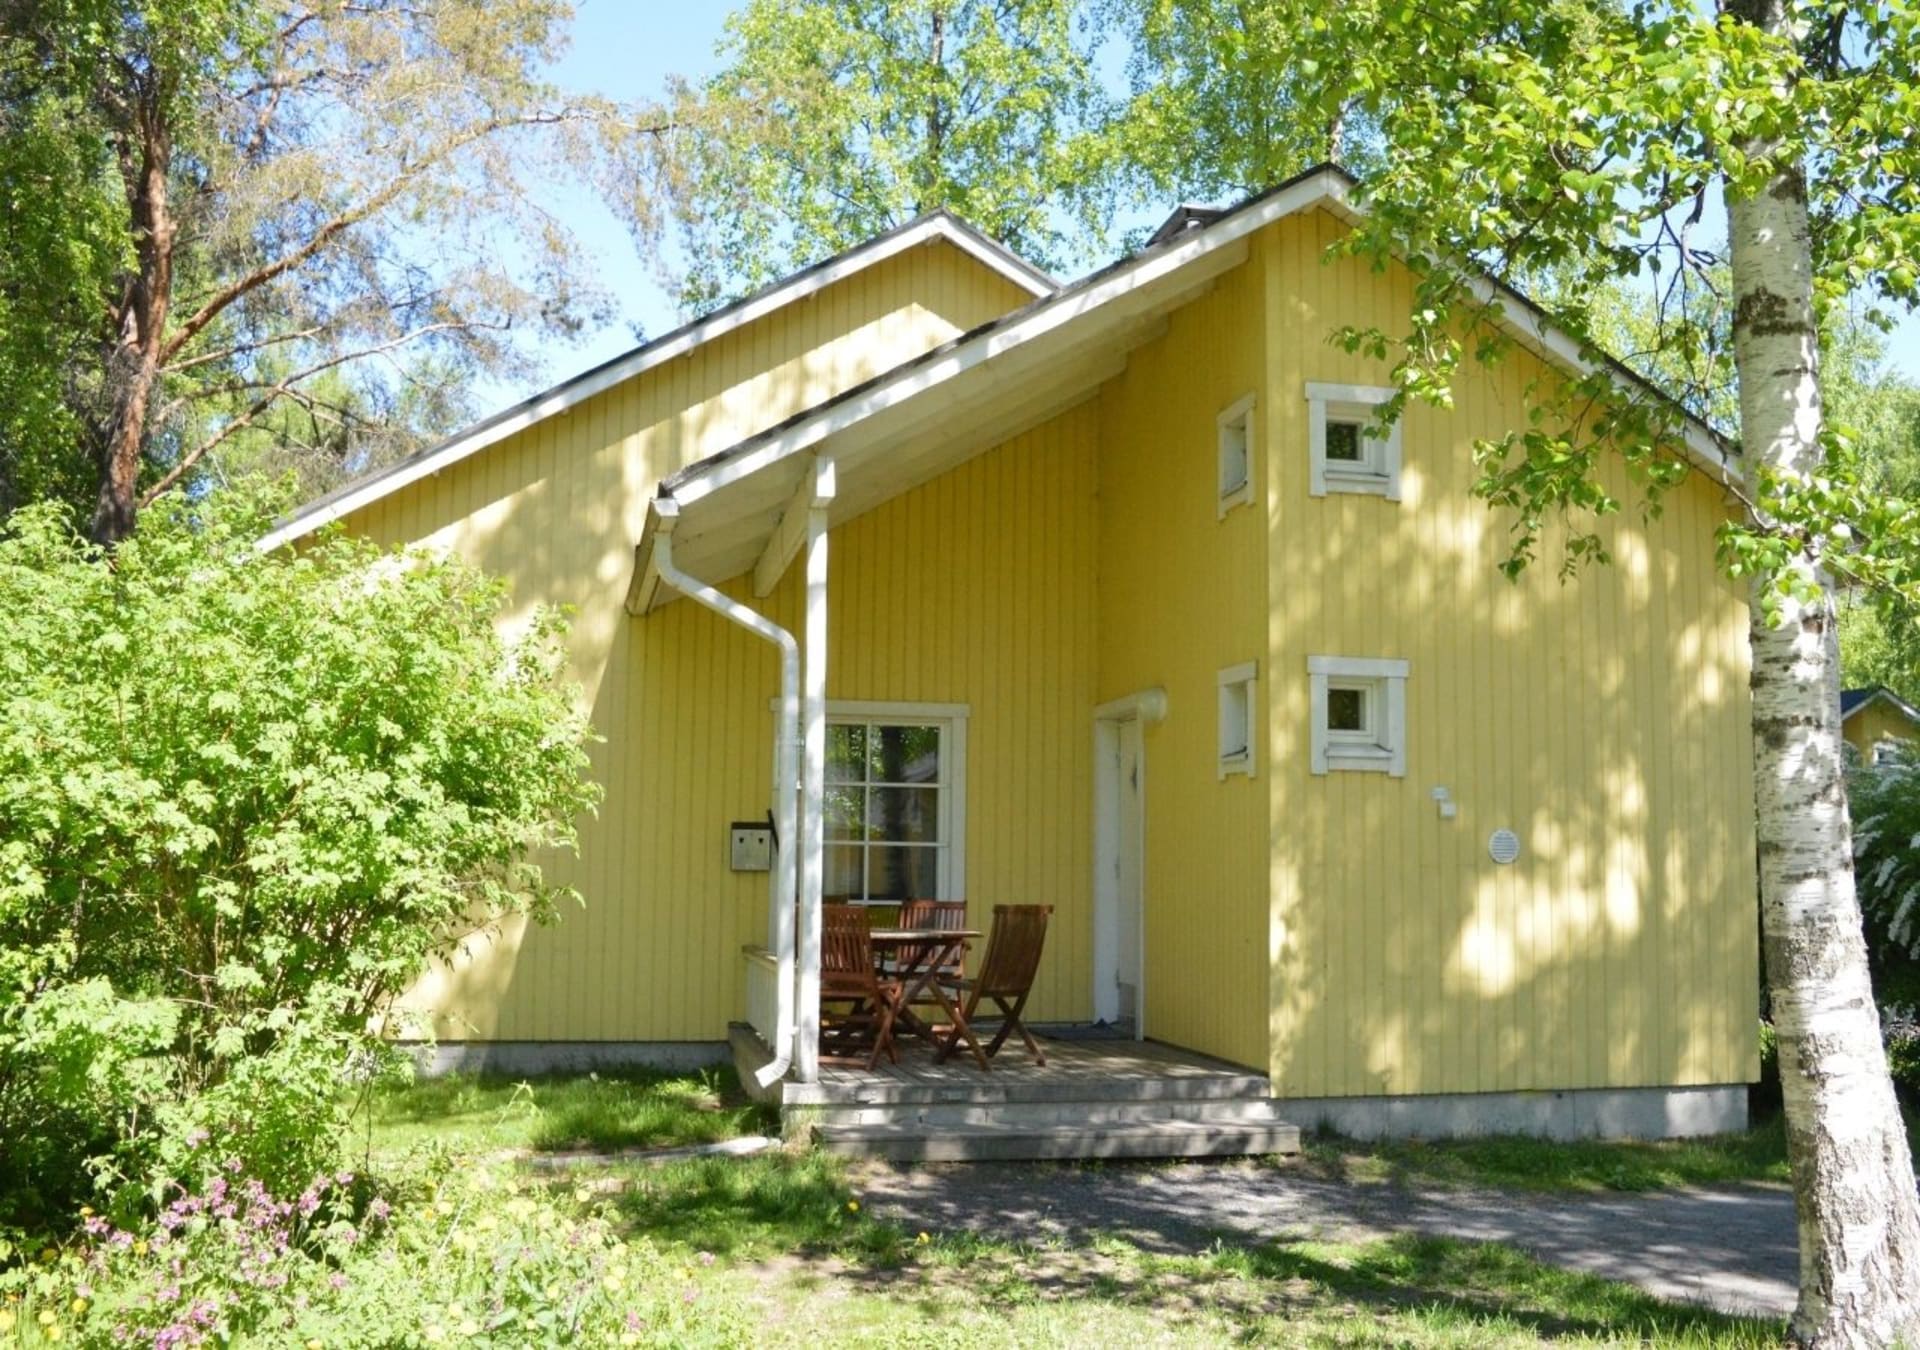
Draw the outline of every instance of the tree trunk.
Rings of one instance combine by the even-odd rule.
[[[106,365],[110,401],[106,425],[99,439],[99,491],[89,534],[94,541],[109,546],[132,534],[137,518],[138,480],[148,433],[148,416],[157,383],[173,278],[174,228],[168,193],[171,141],[163,99],[155,93],[141,98],[131,132],[139,142],[121,146],[122,175],[129,206],[137,262],[116,315]]]
[[[1801,1252],[1800,1298],[1789,1335],[1807,1346],[1883,1346],[1920,1339],[1920,1210],[1907,1137],[1886,1064],[1855,888],[1839,720],[1837,635],[1831,598],[1788,602],[1771,622],[1756,588],[1751,625],[1753,711],[1763,942],[1778,1047]],[[1811,473],[1819,467],[1821,412],[1806,181],[1798,163],[1785,163],[1755,197],[1728,196],[1742,443],[1750,469]],[[1728,7],[1744,20],[1776,32],[1786,30],[1783,0],[1737,0]],[[1817,559],[1803,554],[1796,563],[1807,578],[1819,579]],[[1775,147],[1758,143],[1741,148],[1756,160],[1770,157]]]

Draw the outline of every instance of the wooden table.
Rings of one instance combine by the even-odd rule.
[[[983,936],[981,930],[877,928],[869,935],[876,950],[890,949],[899,954],[900,964],[890,974],[902,983],[902,1011],[895,1025],[900,1029],[938,1042],[933,1026],[911,1014],[910,1008],[916,1002],[931,1001],[937,1003],[983,1070],[989,1069],[988,1059],[957,1006],[947,996],[937,977],[942,967],[959,957],[969,941]]]

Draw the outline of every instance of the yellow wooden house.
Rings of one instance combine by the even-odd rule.
[[[436,1018],[442,1060],[510,1065],[708,1059],[745,1034],[753,1079],[816,1102],[819,921],[824,899],[964,898],[979,928],[999,901],[1055,906],[1032,1021],[1114,1027],[1249,1075],[1296,1120],[1365,1132],[1525,1128],[1560,1133],[1682,1133],[1739,1126],[1756,1066],[1756,948],[1745,597],[1713,561],[1731,463],[1704,427],[1690,441],[1697,468],[1653,521],[1628,512],[1604,526],[1615,564],[1565,585],[1545,566],[1512,585],[1498,572],[1509,524],[1470,494],[1472,441],[1520,425],[1541,363],[1580,367],[1580,350],[1515,295],[1504,299],[1522,353],[1495,368],[1465,367],[1450,411],[1415,405],[1384,439],[1370,430],[1388,370],[1328,342],[1335,326],[1404,323],[1410,278],[1326,253],[1356,217],[1349,178],[1323,167],[1227,211],[1181,211],[1142,252],[1069,285],[1056,282],[945,213],[922,218],[580,376],[293,516],[269,542],[288,544],[333,521],[386,544],[450,549],[510,581],[517,606],[570,605],[572,668],[601,737],[593,762],[606,799],[561,871],[587,901],[555,926],[478,938],[415,992]]]

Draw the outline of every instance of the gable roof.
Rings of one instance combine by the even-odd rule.
[[[676,508],[675,561],[681,569],[713,582],[737,575],[764,551],[813,453],[830,442],[841,487],[831,517],[840,520],[946,470],[991,432],[1003,439],[1084,399],[1176,308],[1247,257],[1248,237],[1275,220],[1319,208],[1353,223],[1364,214],[1352,195],[1358,181],[1337,166],[1321,165],[1223,212],[1183,208],[1147,248],[845,391],[666,478],[657,493]],[[1515,338],[1545,360],[1583,374],[1597,368],[1575,340],[1517,291],[1484,277],[1477,284],[1478,299],[1500,303],[1504,323]],[[923,404],[941,389],[938,429],[958,447],[944,458],[924,447],[884,461],[873,449],[936,414]],[[1686,421],[1687,451],[1695,465],[1721,481],[1737,481],[1740,472],[1718,434],[1691,416]],[[1636,391],[1659,393],[1625,366],[1608,361],[1603,368]],[[650,512],[642,559],[655,523]],[[634,596],[643,608],[655,597]]]
[[[1873,686],[1841,691],[1840,708],[1843,723],[1862,710],[1878,701],[1887,703],[1916,725],[1920,725],[1920,711],[1885,686]]]
[[[262,551],[271,551],[642,373],[918,245],[944,239],[1032,296],[1043,297],[1056,291],[1060,283],[943,207],[792,274],[750,295],[534,395],[384,469],[340,486],[306,503],[259,542]]]

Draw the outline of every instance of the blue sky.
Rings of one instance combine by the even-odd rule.
[[[637,100],[658,94],[671,74],[697,77],[715,68],[714,48],[732,4],[719,0],[579,0],[571,47],[551,72],[555,81],[566,88]],[[600,284],[615,300],[616,316],[577,346],[548,351],[541,374],[526,386],[482,387],[479,412],[486,413],[633,347],[635,323],[650,335],[665,332],[679,321],[670,295],[661,288],[647,260],[640,257],[623,224],[596,195],[582,188],[561,204],[600,272]],[[1920,318],[1909,317],[1888,343],[1887,363],[1920,380]]]

